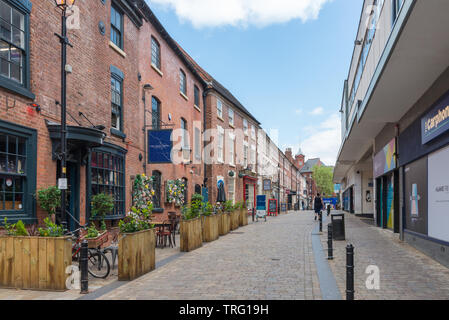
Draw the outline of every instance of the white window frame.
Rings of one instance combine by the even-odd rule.
[[[224,163],[224,141],[225,137],[224,130],[221,126],[218,126],[217,145],[217,161],[220,163]]]
[[[228,109],[229,124],[232,126],[234,126],[235,120],[235,114],[233,109],[231,108]]]
[[[251,136],[253,140],[256,140],[256,129],[254,125],[252,123],[251,128]]]
[[[217,99],[217,116],[221,119],[223,119],[223,104],[221,100],[219,99]]]
[[[250,152],[250,164],[252,165],[253,169],[254,170],[255,170],[256,160],[256,147],[255,145],[251,145]]]
[[[243,130],[245,135],[248,136],[249,132],[248,122],[247,119],[243,119]]]
[[[230,133],[229,134],[229,155],[230,159],[229,164],[234,167],[235,167],[235,147],[236,137],[234,134]]]
[[[244,168],[247,168],[248,166],[249,150],[249,146],[247,142],[244,142],[243,145],[243,164]]]

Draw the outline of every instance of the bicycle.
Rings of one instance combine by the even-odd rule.
[[[109,260],[102,250],[98,248],[88,248],[88,272],[95,278],[102,279],[106,279],[110,272],[110,264]],[[88,226],[82,226],[78,229],[74,231],[66,233],[71,236],[73,244],[72,247],[72,261],[80,261],[81,244],[85,238],[84,236],[80,236],[82,230],[86,230]],[[105,263],[105,268],[102,267]]]

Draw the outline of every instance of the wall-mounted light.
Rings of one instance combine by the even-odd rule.
[[[36,111],[36,112],[40,112],[41,110],[41,108],[39,104],[34,103],[32,104],[28,105]]]
[[[363,41],[362,43],[362,40],[355,40],[354,44],[357,46],[358,45],[362,45]]]

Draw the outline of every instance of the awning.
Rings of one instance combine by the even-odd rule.
[[[67,126],[67,161],[84,161],[89,149],[103,146],[106,135],[103,131],[93,128],[77,126]],[[58,155],[61,151],[61,125],[50,121],[46,120],[46,124],[52,141],[52,155],[54,160],[58,159]]]

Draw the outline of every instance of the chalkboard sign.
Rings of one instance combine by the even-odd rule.
[[[282,212],[286,212],[287,210],[287,205],[288,204],[285,203],[281,204],[281,210]]]
[[[270,199],[269,202],[269,211],[270,213],[274,213],[277,212],[277,200],[273,199]]]

